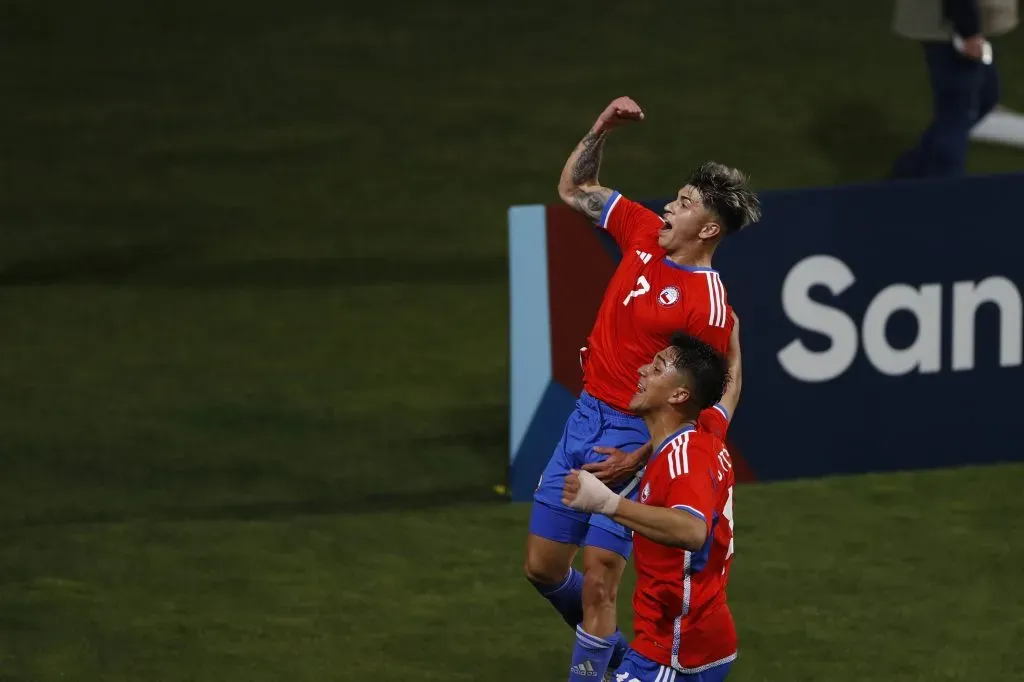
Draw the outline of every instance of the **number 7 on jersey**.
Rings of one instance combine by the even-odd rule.
[[[623,301],[623,306],[628,305],[631,299],[638,297],[647,293],[650,291],[650,285],[645,276],[642,275],[637,278],[637,288],[631,291]]]

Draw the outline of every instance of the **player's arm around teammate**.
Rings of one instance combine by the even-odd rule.
[[[649,539],[660,544],[696,552],[702,548],[707,538],[707,527],[704,521],[689,513],[678,509],[648,506],[619,496],[587,471],[573,470],[566,478],[563,499],[564,505],[586,511],[603,514]]]

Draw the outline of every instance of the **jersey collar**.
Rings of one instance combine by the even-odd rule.
[[[714,268],[701,266],[689,266],[676,263],[665,256],[662,261],[667,265],[673,268],[693,273],[716,272]]]
[[[684,433],[697,430],[693,424],[688,424],[681,428],[664,439],[657,449],[654,450],[654,453],[659,453],[665,445]]]

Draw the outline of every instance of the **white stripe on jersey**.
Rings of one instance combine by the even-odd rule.
[[[669,454],[668,460],[669,464],[670,479],[673,479],[680,475],[688,474],[688,441],[692,431],[688,431],[675,438],[672,442],[672,450]]]
[[[727,311],[726,294],[725,289],[719,274],[715,271],[713,278],[717,286],[719,293],[719,301],[720,305],[718,326],[725,328],[727,321]]]
[[[684,551],[683,578],[683,585],[682,606],[680,615],[674,619],[673,628],[673,643],[671,655],[671,667],[677,670],[683,668],[679,660],[682,620],[687,616],[690,610],[691,588],[691,571],[692,553],[688,551]]]
[[[725,300],[725,290],[718,273],[713,271],[708,271],[704,273],[707,281],[709,296],[709,309],[710,307],[708,326],[719,327],[725,328],[726,324],[727,310]]]
[[[683,473],[687,475],[689,471],[688,464],[688,442],[692,432],[689,431],[684,434],[681,451],[683,468]]]

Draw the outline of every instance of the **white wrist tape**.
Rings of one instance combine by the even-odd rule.
[[[587,471],[579,471],[580,490],[570,506],[575,509],[586,512],[599,513],[610,516],[616,512],[621,498],[612,491],[592,474]]]

